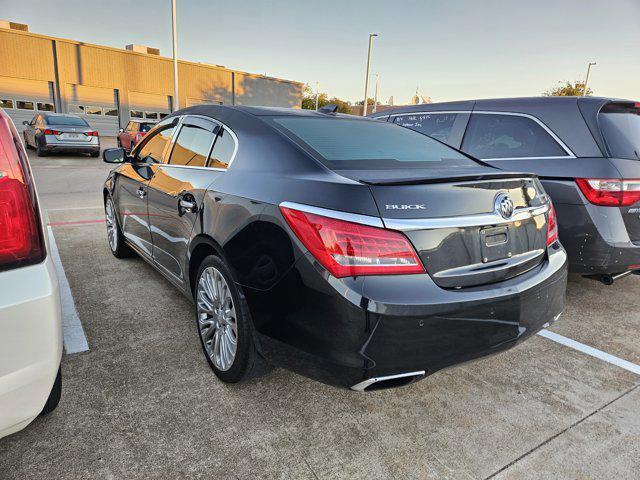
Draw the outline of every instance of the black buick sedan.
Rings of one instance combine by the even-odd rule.
[[[535,175],[500,171],[417,132],[389,123],[331,113],[256,107],[200,106],[181,110],[157,124],[129,155],[122,149],[105,150],[104,160],[118,165],[105,180],[104,196],[109,246],[116,258],[138,253],[195,303],[196,326],[206,360],[223,382],[240,382],[257,374],[268,365],[281,366],[326,383],[364,390],[404,385],[446,367],[508,349],[558,318],[564,307],[567,256],[558,241],[554,209]]]

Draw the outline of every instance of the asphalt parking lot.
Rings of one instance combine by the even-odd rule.
[[[408,387],[362,394],[323,385],[283,370],[275,370],[249,384],[229,387],[217,381],[200,350],[190,303],[141,259],[116,260],[108,250],[102,212],[101,185],[110,167],[95,158],[75,156],[36,157],[29,153],[42,201],[90,350],[63,356],[63,396],[58,410],[20,432],[0,440],[0,479],[82,478],[306,478],[310,479],[363,478],[477,479],[496,478],[638,478],[640,470],[640,375],[616,365],[612,358],[598,358],[538,335],[507,353],[440,372]],[[625,277],[611,288],[573,275],[569,283],[566,312],[549,331],[640,366],[640,276]]]

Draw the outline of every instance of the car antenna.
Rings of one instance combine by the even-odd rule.
[[[334,104],[326,104],[328,105],[323,106],[318,109],[318,112],[325,114],[333,114],[337,113],[338,105]]]

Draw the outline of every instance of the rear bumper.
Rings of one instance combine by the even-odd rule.
[[[100,144],[99,137],[93,137],[88,141],[83,141],[79,142],[59,140],[54,135],[47,135],[43,137],[44,141],[40,143],[41,148],[47,151],[80,151],[91,152],[100,150]]]
[[[40,264],[0,273],[0,290],[1,294],[0,315],[0,437],[13,433],[25,427],[40,413],[50,393],[60,364],[62,351],[61,312],[58,284],[53,263],[49,255],[46,260]]]
[[[569,269],[572,273],[583,274],[613,274],[628,271],[630,266],[640,264],[640,243],[632,243],[622,217],[623,213],[618,208],[597,206],[589,204],[581,205],[557,204],[556,209],[558,219],[560,240],[567,251],[569,259]]]
[[[372,378],[424,371],[426,375],[456,364],[500,352],[514,346],[556,319],[563,312],[567,277],[566,254],[559,246],[547,260],[532,270],[512,279],[486,286],[447,290],[438,287],[428,275],[381,276],[335,279],[318,270],[308,258],[303,255],[281,284],[266,292],[245,291],[257,331],[262,353],[269,361],[320,381],[338,386],[351,387]]]

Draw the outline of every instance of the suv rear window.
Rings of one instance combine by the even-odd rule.
[[[599,125],[607,146],[612,157],[630,159],[640,159],[640,104],[636,103],[610,103],[603,107],[598,115]]]
[[[339,169],[379,169],[399,167],[406,168],[434,168],[477,167],[478,163],[453,149],[429,137],[409,129],[389,123],[340,117],[324,118],[290,116],[274,118],[273,121],[279,126],[316,152],[328,167]]]

